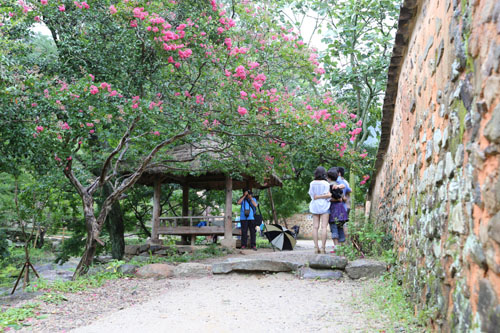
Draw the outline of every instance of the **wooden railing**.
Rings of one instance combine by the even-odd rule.
[[[159,235],[168,235],[191,236],[191,245],[194,245],[195,236],[224,236],[224,216],[176,216],[174,217],[159,217],[160,221],[158,231]],[[241,230],[236,228],[233,226],[232,234],[237,236],[241,235]],[[208,225],[199,227],[197,225],[204,220]],[[233,220],[233,224],[238,223]]]

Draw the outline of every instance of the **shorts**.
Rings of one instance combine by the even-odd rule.
[[[341,242],[345,242],[345,235],[344,231],[343,224],[338,224],[331,222],[333,223],[329,223],[330,227],[330,230],[332,235],[332,239],[338,239],[340,243]]]

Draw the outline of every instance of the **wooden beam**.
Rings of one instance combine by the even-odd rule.
[[[235,248],[236,244],[237,243],[233,240],[232,231],[232,179],[230,175],[226,175],[225,183],[226,191],[225,214],[224,213],[225,218],[224,225],[224,239],[220,242],[224,247],[231,248]]]
[[[273,199],[272,194],[271,188],[268,188],[268,194],[271,205],[272,212],[273,218],[275,224],[279,224],[278,221],[277,216]]]
[[[161,227],[158,229],[158,233],[164,235],[172,235],[189,236],[193,235],[202,236],[208,236],[212,235],[223,236],[225,233],[225,228],[221,226],[203,227],[196,227],[180,226],[178,227]],[[232,235],[237,235],[235,236],[241,235],[241,229],[233,228],[232,231]]]
[[[159,181],[155,181],[154,186],[153,204],[152,223],[152,229],[151,238],[154,242],[159,240],[159,235],[158,231],[160,222],[160,214],[161,206],[160,208],[161,186],[161,182]]]

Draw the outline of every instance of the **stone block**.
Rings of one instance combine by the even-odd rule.
[[[303,278],[304,279],[318,279],[335,280],[339,280],[343,278],[343,275],[342,271],[338,270],[322,269],[315,269],[307,267],[302,267],[299,271],[299,277]]]
[[[445,171],[446,177],[450,178],[452,175],[455,169],[455,165],[451,152],[447,152],[445,158]]]
[[[365,259],[361,259],[350,262],[346,267],[345,270],[348,276],[352,279],[358,279],[363,277],[370,278],[382,275],[387,271],[387,264],[383,262],[373,260]]]
[[[463,144],[459,144],[457,147],[457,149],[455,155],[455,163],[456,167],[460,167],[463,165],[464,157],[464,148]]]
[[[458,203],[451,208],[450,218],[449,225],[449,230],[453,232],[461,234],[465,234],[466,230],[466,223],[465,218],[463,213],[463,209],[461,203]]]
[[[487,264],[485,255],[482,246],[474,235],[470,234],[466,241],[463,252],[463,261],[466,262],[469,257],[478,265],[484,269]]]
[[[425,157],[426,161],[430,161],[432,157],[433,151],[433,140],[428,140],[426,146]]]
[[[486,125],[484,130],[484,134],[487,139],[491,142],[498,143],[500,143],[500,103],[499,103],[494,110],[493,113],[492,117]]]
[[[209,265],[198,263],[182,263],[174,267],[174,273],[173,273],[175,277],[203,277],[211,275],[211,266]]]
[[[149,256],[143,256],[139,255],[137,256],[133,256],[135,257],[131,258],[131,261],[142,262],[146,262],[150,260]]]
[[[498,300],[494,289],[489,280],[485,279],[481,279],[479,282],[479,291],[477,307],[478,312],[481,317],[481,327],[482,331],[486,332],[488,327],[489,320],[492,314],[497,308],[498,304]]]
[[[125,245],[124,253],[127,255],[135,255],[139,254],[140,245]]]
[[[492,215],[497,213],[500,209],[500,179],[497,172],[494,174],[490,174],[487,178],[485,182],[483,193],[483,199],[486,210]]]
[[[434,174],[434,178],[433,180],[435,184],[441,183],[443,179],[444,171],[444,162],[442,159],[438,164],[435,170]]]
[[[500,211],[494,215],[490,220],[488,223],[488,236],[499,244],[500,244]]]
[[[290,272],[294,271],[298,269],[298,265],[294,263],[285,261],[274,260],[256,259],[237,259],[233,260],[228,260],[224,262],[216,263],[212,264],[212,274],[225,274],[231,272]]]
[[[136,275],[137,277],[142,278],[163,278],[172,277],[175,267],[171,265],[165,264],[150,264],[142,267],[137,270]]]
[[[347,263],[347,259],[344,257],[325,255],[317,255],[309,261],[309,267],[313,268],[324,269],[343,269],[346,267]]]
[[[143,253],[148,251],[150,247],[150,245],[148,244],[143,244],[141,245],[140,245],[139,249],[139,253]]]

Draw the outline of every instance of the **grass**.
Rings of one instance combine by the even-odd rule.
[[[42,279],[37,280],[35,284],[28,288],[29,291],[46,290],[49,292],[55,291],[60,292],[67,292],[72,293],[81,291],[85,291],[91,288],[101,287],[106,281],[120,278],[124,275],[118,272],[99,272],[95,274],[80,276],[74,280],[66,281],[59,280],[55,281],[49,281]]]
[[[219,247],[215,244],[211,244],[202,249],[197,250],[192,253],[188,253],[178,254],[175,250],[170,255],[166,257],[162,257],[150,255],[149,259],[144,262],[140,262],[132,260],[128,263],[139,266],[142,266],[153,263],[183,263],[193,261],[201,260],[209,258],[223,256],[227,254],[227,250]]]
[[[364,297],[362,298],[364,302],[370,305],[371,309],[367,314],[369,318],[380,319],[381,314],[388,319],[388,322],[393,323],[393,327],[389,330],[393,332],[399,332],[402,328],[406,332],[425,332],[425,318],[421,317],[416,317],[410,301],[406,296],[403,288],[393,274],[389,273],[384,275],[377,280],[370,284],[367,284],[362,293]]]

